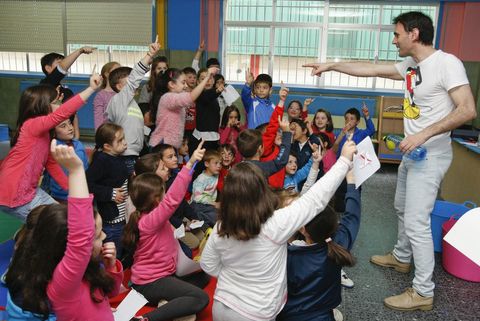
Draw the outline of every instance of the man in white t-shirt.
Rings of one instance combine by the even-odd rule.
[[[412,256],[415,264],[415,276],[413,280],[413,287],[408,289],[402,294],[386,298],[384,302],[387,307],[397,310],[431,310],[433,306],[434,284],[432,280],[434,265],[434,253],[430,222],[430,215],[442,180],[451,163],[452,157],[450,131],[476,117],[476,108],[465,70],[461,61],[454,56],[435,49],[432,44],[434,32],[432,19],[420,12],[408,12],[400,15],[394,19],[395,29],[392,43],[398,48],[400,57],[408,57],[403,61],[394,65],[383,65],[367,63],[332,63],[308,64],[303,67],[313,67],[312,75],[320,76],[322,72],[335,71],[355,76],[382,77],[398,80],[405,80],[404,119],[404,129],[406,138],[400,143],[400,150],[407,154],[422,144],[427,150],[426,160],[416,161],[404,157],[399,167],[394,206],[398,215],[398,240],[392,252],[385,255],[374,255],[370,260],[373,264],[393,268],[400,272],[409,273]]]

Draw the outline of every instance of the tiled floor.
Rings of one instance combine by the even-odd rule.
[[[434,282],[436,283],[434,309],[428,312],[399,312],[388,309],[382,304],[385,297],[401,293],[406,287],[410,287],[413,276],[413,271],[408,275],[402,274],[390,269],[383,268],[372,265],[369,261],[370,255],[387,253],[392,249],[396,240],[397,228],[397,219],[393,207],[393,203],[396,181],[396,175],[397,165],[382,165],[380,171],[367,181],[362,189],[362,218],[360,231],[352,253],[357,259],[357,264],[352,268],[345,269],[347,273],[355,283],[354,289],[343,289],[343,304],[339,307],[348,321],[428,321],[432,320],[453,321],[480,321],[480,283],[474,283],[461,280],[446,273],[441,264],[441,256],[437,254],[434,275]]]

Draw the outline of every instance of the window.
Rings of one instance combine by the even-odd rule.
[[[330,71],[321,77],[311,77],[309,69],[300,67],[307,62],[354,61],[363,61],[384,64],[395,64],[399,59],[396,47],[391,44],[394,27],[391,20],[401,13],[413,10],[422,11],[436,21],[438,9],[436,5],[382,5],[365,1],[353,3],[345,3],[338,1],[268,0],[226,0],[226,12],[224,22],[223,58],[224,72],[227,80],[244,82],[245,72],[249,67],[254,74],[267,73],[272,76],[274,83],[284,82],[290,85],[384,89],[401,89],[404,82],[378,78],[355,77]]]
[[[62,53],[66,51],[66,55],[87,44],[98,48],[95,52],[89,55],[81,55],[70,69],[72,74],[90,74],[95,63],[98,72],[107,61],[116,61],[123,65],[131,66],[143,57],[148,48],[146,45],[151,41],[152,25],[152,0],[131,1],[127,0],[82,1],[72,0],[6,0],[1,3],[0,18],[0,28],[2,32],[2,41],[0,41],[0,70],[34,72],[42,72],[40,62],[41,56],[52,51]]]

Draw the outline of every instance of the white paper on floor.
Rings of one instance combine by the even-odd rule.
[[[443,239],[475,263],[480,266],[480,207],[471,210],[462,215],[445,236]]]
[[[148,302],[143,295],[138,292],[132,288],[129,293],[119,305],[114,313],[113,313],[115,321],[128,321]]]

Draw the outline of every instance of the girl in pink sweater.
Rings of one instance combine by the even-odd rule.
[[[50,173],[63,189],[67,189],[67,179],[61,168],[49,157],[50,131],[74,114],[101,85],[101,77],[95,73],[91,76],[89,87],[63,104],[52,113],[52,104],[56,99],[57,93],[53,87],[46,85],[39,85],[30,87],[23,92],[20,101],[16,132],[11,141],[11,150],[0,166],[0,181],[2,185],[0,192],[0,209],[19,218],[24,221],[29,212],[36,206],[57,203],[54,199],[37,186],[43,170],[46,167]]]
[[[190,92],[185,92],[186,86],[186,76],[181,70],[174,68],[168,68],[165,72],[158,75],[156,81],[156,87],[153,93],[152,102],[150,113],[151,120],[156,126],[150,138],[149,144],[152,148],[161,143],[170,144],[177,149],[181,146],[184,133],[185,117],[186,111],[200,95],[204,89],[211,75],[214,75],[219,69],[215,67],[208,68],[208,76],[202,81]]]
[[[195,314],[207,306],[209,301],[208,296],[203,290],[175,276],[177,260],[177,245],[169,219],[183,199],[191,180],[191,174],[194,164],[202,159],[205,151],[202,142],[195,151],[189,161],[182,169],[165,195],[164,196],[165,186],[163,180],[157,175],[153,173],[143,173],[134,178],[129,189],[131,199],[136,208],[135,212],[131,214],[129,221],[124,231],[124,247],[134,251],[131,280],[135,289],[146,297],[149,303],[157,306],[163,299],[169,302],[137,319],[148,319],[149,321],[168,320],[189,315]],[[190,282],[194,283],[194,278],[190,277]]]
[[[114,320],[108,300],[107,295],[117,295],[123,275],[121,263],[115,259],[116,251],[113,243],[101,244],[106,235],[101,231],[102,221],[100,215],[92,210],[92,197],[89,193],[82,161],[78,158],[73,148],[65,145],[57,145],[54,139],[51,145],[52,157],[62,166],[68,170],[69,191],[68,206],[57,204],[37,207],[34,211],[39,211],[35,227],[26,236],[17,249],[6,277],[6,281],[12,301],[23,309],[46,318],[53,311],[59,321],[66,320],[72,321],[77,320]]]

